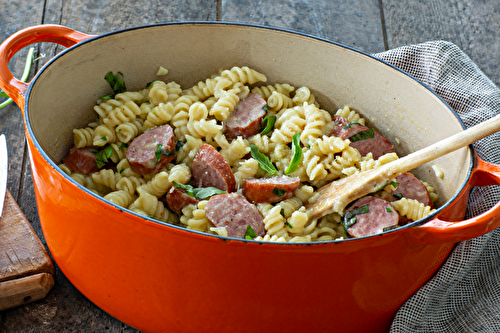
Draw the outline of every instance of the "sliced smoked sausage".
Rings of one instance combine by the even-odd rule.
[[[248,138],[260,132],[262,120],[267,112],[264,109],[266,102],[260,94],[254,93],[250,93],[247,97],[239,101],[235,109],[231,112],[224,125],[224,133],[227,139],[231,141],[239,136],[244,138]]]
[[[212,196],[209,200],[205,208],[206,216],[211,223],[218,227],[225,227],[229,237],[244,238],[247,231],[247,227],[250,226],[257,236],[263,236],[265,233],[265,229],[263,221],[263,217],[257,207],[249,202],[242,196],[236,193],[229,193]]]
[[[398,225],[399,214],[389,202],[381,198],[370,196],[365,196],[356,201],[346,210],[346,214],[344,218],[344,224],[350,237],[362,237],[382,233],[385,228],[390,228]],[[351,215],[355,212],[354,216]]]
[[[281,201],[291,197],[300,184],[300,180],[298,177],[280,176],[275,176],[277,177],[245,180],[242,193],[250,202],[257,203],[272,203]]]
[[[63,163],[70,169],[73,171],[88,174],[99,171],[99,168],[96,163],[96,156],[94,153],[97,149],[92,147],[78,148],[74,147],[70,149],[70,150],[67,156],[63,159]]]
[[[166,195],[166,199],[168,207],[173,211],[180,214],[183,208],[190,204],[198,204],[199,200],[185,193],[185,191],[174,186],[172,186]]]
[[[174,157],[175,142],[173,130],[169,125],[163,125],[146,131],[134,139],[129,146],[126,155],[126,157],[133,171],[141,175],[149,174],[154,172],[158,172],[170,162]],[[156,155],[160,144],[162,155],[158,156]]]
[[[383,136],[374,129],[370,129],[364,126],[357,124],[351,124],[350,128],[346,129],[345,126],[342,128],[346,130],[342,132],[340,137],[343,139],[347,139],[351,140],[350,146],[357,149],[360,152],[361,156],[365,156],[371,152],[375,160],[387,153],[391,153],[395,152],[394,146]],[[368,131],[373,131],[373,137],[358,139],[362,137],[361,132],[368,133]]]
[[[236,183],[235,178],[230,166],[226,159],[212,146],[208,144],[203,144],[199,149],[194,158],[191,168],[191,182],[194,187],[214,187],[224,191],[231,192],[235,191]]]
[[[347,129],[343,128],[349,124],[349,120],[347,118],[340,116],[334,116],[333,115],[332,120],[335,124],[335,126],[329,136],[333,136],[340,137],[347,131]]]

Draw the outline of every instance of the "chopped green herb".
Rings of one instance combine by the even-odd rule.
[[[190,185],[188,185],[180,184],[174,181],[173,184],[176,188],[181,188],[185,190],[185,193],[195,198],[203,200],[206,199],[210,198],[212,196],[219,194],[227,193],[228,192],[213,187],[199,188],[195,188]]]
[[[175,151],[178,151],[184,146],[185,142],[181,141],[177,141],[175,147]]]
[[[118,71],[118,75],[122,77],[120,79],[117,75],[116,77],[111,71],[105,75],[105,79],[110,85],[113,90],[115,95],[119,93],[127,92],[126,91],[126,87],[124,81],[124,77],[123,73],[119,72]]]
[[[175,153],[175,149],[171,151],[167,151],[164,149],[162,144],[158,144],[156,148],[155,155],[155,163],[156,163],[160,160],[162,156],[167,156],[167,157],[172,155]]]
[[[393,194],[393,196],[399,199],[402,199],[403,198],[403,194],[401,193],[397,193]]]
[[[343,129],[349,129],[354,125],[364,126],[357,122],[352,122],[348,124],[344,126],[343,125]]]
[[[155,82],[157,80],[153,80],[153,81],[148,82],[145,87],[145,89],[149,88],[151,84]]]
[[[397,224],[392,226],[386,227],[383,228],[383,232],[387,231],[392,230],[398,227],[398,226]]]
[[[104,102],[113,98],[113,95],[111,94],[106,95],[101,97],[97,100],[97,104],[100,104]]]
[[[255,232],[249,224],[247,227],[247,229],[245,235],[245,239],[252,239],[256,237],[256,233]]]
[[[251,155],[254,159],[258,161],[260,167],[267,172],[272,175],[276,174],[278,172],[276,168],[270,161],[267,156],[263,154],[259,151],[258,147],[252,144],[250,145],[251,151]]]
[[[117,148],[120,150],[125,149],[123,148],[127,148],[127,144],[125,143],[121,143],[121,145]]]
[[[280,213],[285,219],[285,211],[283,207],[280,211]]]
[[[400,183],[394,182],[396,181],[392,181],[388,184],[391,185],[395,188],[397,188],[399,184]]]
[[[386,211],[390,213],[394,212],[388,207],[386,207]]]
[[[267,114],[268,108],[268,104],[265,104],[262,108]]]
[[[374,129],[372,128],[364,131],[361,131],[357,133],[350,137],[349,138],[350,141],[353,142],[368,139],[374,138]]]
[[[107,137],[106,136],[102,136],[101,139],[103,141],[107,141]]]
[[[122,174],[125,170],[126,169],[120,169],[119,173]]]
[[[281,197],[286,194],[286,190],[275,187],[274,186],[272,193],[277,196],[280,197]]]
[[[92,151],[92,152],[96,157],[95,156],[95,161],[98,167],[101,168],[105,166],[108,162],[109,159],[112,155],[113,150],[112,146],[107,146],[107,147],[99,151]]]
[[[261,132],[259,133],[262,135],[269,133],[274,127],[277,117],[274,115],[270,115],[263,118],[262,122],[261,128],[263,128]]]
[[[293,154],[289,165],[285,171],[285,175],[287,175],[294,172],[298,167],[302,158],[302,149],[300,146],[300,134],[296,132],[293,136],[292,141],[292,150]]]
[[[293,229],[293,227],[290,223],[290,222],[287,221],[286,224],[289,228]]]
[[[359,207],[350,211],[345,214],[343,224],[346,235],[348,235],[347,230],[350,227],[356,223],[357,219],[357,215],[367,213],[369,212],[369,208],[368,204],[363,206]]]

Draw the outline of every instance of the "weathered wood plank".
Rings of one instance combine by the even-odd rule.
[[[269,26],[297,31],[334,41],[369,53],[380,52],[384,50],[384,45],[378,0],[363,0],[349,1],[345,0],[335,1],[309,0],[303,1],[293,0],[284,2],[268,0],[264,0],[256,2],[249,0],[222,0],[222,21],[232,21]]]
[[[498,55],[500,54],[500,2],[484,0],[425,1],[403,0],[382,0],[389,48],[435,40],[446,40],[454,43],[465,52],[496,85],[500,85],[500,64]]]

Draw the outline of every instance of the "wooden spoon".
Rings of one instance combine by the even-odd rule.
[[[315,201],[305,206],[308,211],[310,219],[316,219],[331,213],[336,212],[342,215],[346,206],[351,202],[364,196],[382,189],[388,182],[401,174],[411,170],[423,164],[461,148],[492,134],[500,130],[500,115],[497,116],[449,137],[427,147],[412,153],[406,156],[374,169],[361,172],[341,179],[324,186],[316,191],[320,194]]]

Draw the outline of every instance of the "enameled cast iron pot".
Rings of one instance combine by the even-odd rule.
[[[312,89],[323,108],[332,111],[346,104],[365,115],[395,146],[400,157],[460,131],[464,128],[456,113],[431,90],[405,73],[367,54],[321,39],[281,30],[238,24],[192,22],[145,26],[93,37],[65,27],[50,25],[35,26],[15,33],[0,46],[0,87],[10,95],[23,111],[40,221],[49,250],[62,271],[81,292],[98,306],[121,321],[145,332],[254,332],[287,331],[386,332],[398,308],[438,270],[457,242],[483,235],[500,225],[499,204],[482,215],[463,221],[469,191],[473,187],[500,183],[499,166],[484,162],[468,147],[432,162],[441,166],[445,175],[443,180],[436,177],[429,164],[417,169],[416,175],[432,184],[440,196],[440,208],[426,219],[380,235],[356,239],[318,243],[286,244],[267,243],[207,235],[149,219],[110,203],[82,187],[62,172],[57,166],[73,144],[72,129],[82,127],[94,119],[93,106],[99,97],[110,92],[104,75],[109,71],[124,73],[128,90],[138,90],[154,79],[159,65],[169,69],[169,78],[187,88],[223,69],[246,65],[267,75],[270,83],[286,82],[298,87],[305,85]],[[41,69],[28,85],[13,77],[6,64],[22,48],[36,42],[54,42],[68,47]]]

